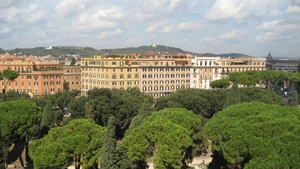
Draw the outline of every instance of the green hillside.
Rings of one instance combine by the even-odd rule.
[[[19,48],[8,50],[6,50],[9,54],[32,55],[37,56],[41,56],[50,55],[57,56],[69,54],[77,54],[80,56],[87,57],[93,55],[114,54],[120,54],[141,53],[189,53],[193,54],[193,53],[186,51],[183,50],[179,48],[171,47],[160,45],[156,47],[147,46],[133,47],[120,48],[112,49],[96,49],[89,47],[74,47],[72,46],[68,47],[64,46],[56,47],[52,47],[52,49],[46,49],[46,47],[26,48]],[[5,53],[5,49],[4,51],[3,48],[0,52],[1,53]]]
[[[65,55],[69,54],[76,55],[76,54],[83,57],[88,57],[92,55],[118,54],[144,53],[189,53],[193,55],[198,54],[189,51],[185,51],[179,48],[166,46],[162,45],[158,45],[154,47],[150,46],[128,47],[124,48],[106,49],[96,49],[89,47],[85,47],[69,46],[71,47],[63,46],[55,46],[51,48],[53,49],[46,49],[46,47],[24,48],[18,48],[4,51],[6,50],[0,48],[0,54],[3,53],[8,52],[8,53],[13,55],[14,54],[23,55],[44,56],[48,55],[57,56]],[[240,57],[242,56],[247,57],[251,57],[240,53],[220,54],[206,53],[201,55],[205,56],[209,56],[232,57]]]

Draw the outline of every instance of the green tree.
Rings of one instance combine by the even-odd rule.
[[[30,144],[29,149],[29,154],[33,160],[34,164],[34,168],[39,168],[43,169],[52,168],[64,168],[68,166],[70,158],[74,160],[75,168],[78,169],[82,166],[83,169],[89,169],[98,166],[99,159],[102,153],[102,147],[105,133],[106,129],[94,123],[93,121],[85,119],[78,119],[70,121],[66,126],[56,127],[51,129],[46,136],[39,140],[35,140]]]
[[[239,89],[237,85],[233,85],[229,91],[227,95],[226,101],[224,105],[224,108],[226,108],[230,106],[231,105],[237,104],[241,103],[240,98]]]
[[[112,115],[108,120],[107,130],[105,135],[102,155],[100,163],[101,168],[106,169],[119,169],[119,155],[116,148],[117,144],[116,137],[116,128],[115,119]]]
[[[154,156],[154,163],[157,168],[170,168],[179,169],[183,166],[182,161],[184,158],[186,149],[193,143],[189,135],[190,133],[187,129],[181,126],[164,119],[148,122],[144,123],[140,126],[132,130],[128,136],[123,139],[123,146],[127,149],[127,153],[129,158],[136,163],[141,163],[145,162],[148,157]]]
[[[54,113],[52,104],[50,100],[48,100],[46,106],[44,108],[42,116],[41,125],[41,130],[42,130],[41,132],[42,136],[48,133],[49,130],[54,127]]]
[[[293,89],[292,94],[291,100],[289,106],[294,107],[298,107],[298,102],[299,104],[298,98],[298,94],[296,90],[294,90]]]
[[[70,65],[73,66],[77,63],[76,62],[75,57],[73,57]]]
[[[221,80],[216,80],[211,82],[210,85],[211,88],[225,89],[229,87],[230,86],[230,82],[229,79],[219,79]]]
[[[151,102],[149,98],[145,98],[142,106],[140,110],[139,109],[139,114],[132,118],[131,122],[128,129],[126,131],[125,136],[129,134],[132,129],[137,127],[141,125],[144,119],[145,118],[152,114],[154,111],[153,103]]]
[[[17,152],[20,154],[15,154],[11,157],[14,159],[8,159],[7,157],[10,153],[10,147],[12,143],[16,144],[21,142],[27,149],[28,141],[32,139],[38,133],[40,126],[40,122],[42,113],[40,108],[34,103],[28,100],[18,100],[14,101],[9,101],[0,103],[0,136],[1,138],[0,143],[1,147],[0,156],[1,163],[0,166],[4,166],[6,162],[9,163],[15,161],[18,157],[23,167],[26,161],[30,163],[30,159],[26,158],[25,161],[21,156],[21,152]],[[24,152],[27,154],[27,151]]]
[[[70,83],[66,82],[66,80],[64,80],[63,85],[63,91],[69,91],[70,89],[69,84]]]
[[[193,140],[191,147],[185,151],[185,161],[191,162],[191,161],[195,155],[196,156],[205,152],[208,147],[208,143],[206,138],[204,137],[203,133],[202,120],[196,115],[194,113],[183,108],[169,108],[167,109],[161,110],[157,112],[155,112],[144,120],[143,123],[145,122],[149,122],[162,119],[167,120],[175,124],[177,124],[185,128],[190,132],[190,136]]]
[[[4,91],[1,92],[4,93],[6,92],[6,88],[8,83],[13,81],[19,76],[19,72],[14,70],[6,69],[7,70],[3,70],[3,71],[0,75],[0,80],[3,80],[4,82]]]
[[[212,148],[225,160],[224,163],[218,164],[217,163],[222,161],[213,160],[215,168],[220,168],[224,167],[235,168],[235,167],[248,169],[251,168],[298,168],[300,165],[300,156],[299,158],[300,148],[299,138],[300,131],[295,129],[300,127],[300,111],[298,108],[290,107],[285,107],[276,105],[272,105],[256,102],[244,103],[231,106],[214,115],[207,123],[204,128],[204,132],[208,139],[212,141]]]

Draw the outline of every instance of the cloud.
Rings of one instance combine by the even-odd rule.
[[[291,13],[295,14],[300,15],[300,0],[292,0],[288,7],[287,7],[286,11],[287,13]]]
[[[206,19],[210,21],[219,22],[224,22],[229,19],[234,19],[239,23],[251,22],[251,21],[255,20],[259,20],[266,15],[266,14],[271,13],[271,15],[278,15],[282,12],[279,12],[277,8],[271,8],[269,4],[276,4],[274,5],[275,7],[278,0],[272,0],[274,1],[268,0],[261,1],[249,0],[216,0],[216,1],[207,13],[206,12],[205,19]]]
[[[106,31],[101,33],[98,37],[100,39],[104,38],[108,36],[112,36],[119,35],[123,33],[123,30],[119,29],[115,29],[114,31]]]
[[[55,8],[55,10],[57,17],[63,17],[61,18],[70,17],[75,14],[81,12],[79,11],[85,10],[87,6],[91,4],[94,0],[62,0]]]
[[[238,40],[245,37],[245,34],[248,32],[244,30],[234,30],[229,32],[228,32],[224,34],[218,36],[219,39],[227,40],[231,39]]]
[[[5,27],[1,29],[0,30],[0,34],[6,34],[11,32],[11,28]]]
[[[176,32],[187,31],[191,31],[200,30],[202,27],[203,26],[195,21],[189,21],[187,22],[182,22],[176,25],[168,25],[162,30],[160,31],[164,33]]]
[[[282,23],[284,20],[276,20],[269,22],[265,22],[260,26],[259,26],[255,29],[260,30],[272,30],[276,29],[278,24]]]

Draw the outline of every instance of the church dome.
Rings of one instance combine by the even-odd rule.
[[[266,59],[268,60],[272,60],[273,58],[271,54],[270,55],[270,51]]]

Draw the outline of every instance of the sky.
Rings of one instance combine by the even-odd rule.
[[[0,0],[0,48],[6,49],[21,48],[28,48],[44,46],[79,46],[92,47],[98,49],[108,49],[157,44],[180,48],[184,50],[199,53],[241,53],[258,57],[266,57],[270,51],[274,57],[300,57],[300,0]]]

